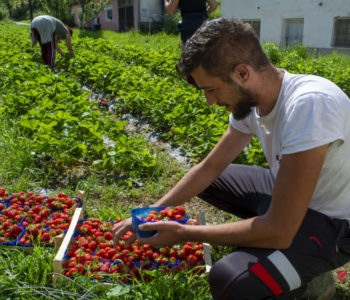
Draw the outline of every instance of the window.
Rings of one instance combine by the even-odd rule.
[[[111,21],[113,18],[113,10],[111,6],[107,7],[106,8],[106,19],[107,21]]]
[[[242,20],[242,22],[247,23],[249,23],[251,26],[255,31],[258,37],[260,38],[260,25],[261,21],[259,20]]]
[[[350,47],[350,18],[337,18],[335,19],[334,28],[334,43],[333,43],[335,47]]]
[[[119,0],[118,3],[118,7],[126,7],[133,6],[133,0]]]
[[[283,40],[284,45],[289,46],[294,46],[299,43],[303,43],[303,28],[304,20],[302,19],[285,19],[284,22],[284,42]]]

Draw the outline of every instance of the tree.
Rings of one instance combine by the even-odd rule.
[[[46,13],[59,19],[64,23],[67,24],[71,24],[73,18],[71,8],[73,1],[71,0],[41,0],[41,5],[45,13]]]
[[[27,0],[29,1],[29,5],[30,19],[33,20],[33,9],[32,0]]]
[[[12,16],[13,0],[2,0],[1,2],[5,5],[8,11],[10,19]]]
[[[97,17],[99,12],[106,7],[106,5],[111,1],[109,0],[78,0],[73,2],[76,4],[80,4],[81,10],[79,16],[80,23],[80,27],[83,27],[85,22],[90,22],[95,18]]]

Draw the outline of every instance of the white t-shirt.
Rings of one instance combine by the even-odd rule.
[[[307,150],[330,143],[322,169],[314,192],[309,207],[331,217],[342,218],[350,220],[350,100],[340,88],[327,79],[312,75],[303,75],[291,74],[284,70],[284,76],[280,92],[276,103],[272,111],[264,117],[259,116],[255,108],[245,119],[237,121],[230,114],[230,124],[239,131],[249,134],[255,134],[259,139],[272,172],[276,175],[279,167],[279,162],[283,155]]]
[[[45,44],[53,41],[53,34],[56,34],[60,39],[65,38],[66,34],[70,33],[69,32],[65,25],[59,20],[54,17],[46,15],[42,15],[35,18],[33,20],[31,24],[31,29],[36,28],[38,31],[40,35],[41,39],[41,44]],[[36,39],[32,32],[31,31],[32,46],[34,47],[38,41]]]

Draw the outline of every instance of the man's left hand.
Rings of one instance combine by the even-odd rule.
[[[139,229],[147,231],[151,230],[155,230],[159,231],[153,236],[148,238],[142,238],[138,235],[138,241],[142,244],[149,244],[155,247],[159,248],[183,242],[183,233],[186,226],[174,221],[160,221],[155,223],[146,223],[139,226]]]

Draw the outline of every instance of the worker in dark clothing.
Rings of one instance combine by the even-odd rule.
[[[165,0],[165,8],[168,14],[172,15],[179,6],[181,14],[182,20],[178,24],[178,30],[181,36],[182,45],[183,47],[186,42],[203,23],[203,22],[207,20],[210,13],[211,13],[216,9],[217,5],[215,0],[193,0],[189,1],[183,0]],[[191,84],[196,87],[197,86],[192,76],[188,75],[186,78],[187,82]],[[207,7],[206,3],[208,3],[208,9]]]
[[[204,21],[208,19],[208,15],[216,9],[217,5],[215,0],[194,0],[190,1],[182,0],[165,0],[165,9],[169,15],[173,14],[178,6],[181,13],[182,20],[178,23],[178,30],[181,35],[181,40],[183,45],[193,34],[202,24]],[[208,3],[208,8],[206,7],[206,3]]]

